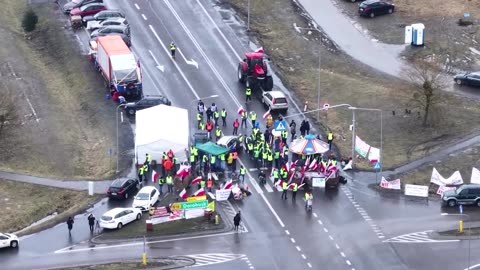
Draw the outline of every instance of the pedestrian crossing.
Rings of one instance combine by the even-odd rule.
[[[274,182],[272,177],[268,175],[267,176],[267,181],[264,185],[259,182],[258,178],[256,178],[252,176],[250,179],[250,181],[255,181],[261,189],[269,193],[276,192],[274,191],[282,192],[282,191],[281,187],[277,186],[274,185]],[[254,168],[253,168],[248,171],[253,172],[255,172],[259,170],[255,168]]]
[[[434,230],[429,230],[427,231],[426,231],[411,233],[398,236],[388,239],[382,242],[391,243],[431,243],[450,242],[455,242],[460,240],[439,240],[431,239],[430,234]]]
[[[244,259],[248,257],[244,254],[239,254],[217,253],[209,253],[207,254],[200,254],[188,255],[187,257],[191,258],[195,260],[195,264],[189,267],[198,267],[215,264],[223,263],[239,259],[245,260]]]

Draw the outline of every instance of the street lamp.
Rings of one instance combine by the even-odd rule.
[[[119,134],[118,119],[118,109],[121,107],[123,107],[127,104],[121,104],[116,107],[116,173],[117,175],[120,171],[119,170],[119,151],[120,153],[119,146],[119,137],[118,132]],[[123,112],[119,112],[121,113],[121,121],[123,124]]]
[[[250,0],[248,0],[247,7],[247,32],[251,31],[250,30]]]
[[[468,229],[468,255],[467,268],[464,270],[469,270],[471,269],[470,264],[471,239],[471,226],[469,226]],[[442,216],[464,216],[468,218],[468,222],[472,221],[471,220],[470,216],[467,214],[462,214],[464,213],[459,214],[441,213]]]

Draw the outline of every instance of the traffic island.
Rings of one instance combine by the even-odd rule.
[[[138,262],[134,261],[120,262],[115,262],[103,264],[93,264],[76,266],[72,267],[62,268],[57,268],[54,270],[119,270],[144,269],[159,270],[174,269],[191,266],[195,263],[195,260],[187,257],[182,257],[153,258],[148,260],[146,266],[141,262],[140,258]]]
[[[480,239],[480,227],[473,227],[469,228],[464,228],[463,232],[461,232],[457,229],[450,230],[436,231],[435,231],[430,234],[431,238],[435,239],[444,240],[461,240],[476,239]]]

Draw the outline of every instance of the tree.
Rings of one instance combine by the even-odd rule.
[[[24,30],[24,31],[28,33],[33,31],[36,27],[36,25],[38,22],[38,17],[36,13],[35,13],[33,9],[28,9],[24,14],[22,21],[22,27]]]
[[[413,63],[413,67],[406,72],[409,79],[414,87],[415,91],[412,96],[411,103],[422,112],[422,125],[427,126],[430,124],[433,117],[431,116],[432,112],[442,100],[442,96],[439,92],[445,89],[446,85],[443,80],[443,75],[442,70],[435,61],[418,61]]]

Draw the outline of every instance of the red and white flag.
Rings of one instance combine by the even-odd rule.
[[[305,163],[304,167],[307,168],[309,168],[310,162],[310,158],[312,157],[308,156],[305,162]]]
[[[194,184],[198,184],[202,181],[202,177],[200,176],[196,177],[196,178],[192,180],[191,184],[193,185]]]
[[[157,180],[159,176],[159,174],[154,170],[152,170],[152,179],[151,179],[154,184]]]
[[[282,186],[283,182],[280,178],[275,184],[274,182],[274,186]]]
[[[264,52],[263,47],[260,47],[254,51],[257,53],[263,53]]]
[[[268,118],[271,114],[270,112],[270,108],[263,116],[263,118],[264,120]]]
[[[205,190],[202,188],[198,190],[194,193],[193,197],[194,196],[196,197],[205,195]]]
[[[233,185],[233,184],[232,180],[230,180],[226,182],[222,189],[226,190],[227,189],[231,189]]]
[[[301,176],[302,182],[305,176],[305,167],[302,167],[301,170]]]
[[[291,183],[288,187],[289,189],[293,189],[295,185],[295,183]]]
[[[182,165],[180,165],[180,167],[176,174],[176,176],[182,178],[182,179],[187,176],[190,172],[190,166]]]
[[[185,187],[179,194],[180,197],[184,200],[188,197],[187,194]]]
[[[245,110],[244,111],[243,107],[239,107],[238,112],[237,110],[238,115],[240,115],[241,116]]]
[[[299,189],[306,184],[304,183],[302,183],[302,184],[298,186],[298,190]]]
[[[313,161],[309,164],[308,169],[311,170],[316,170],[317,166],[317,159],[313,159]]]
[[[285,171],[289,172],[290,170],[290,162],[288,162],[284,164],[283,167]]]

